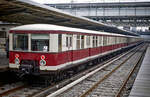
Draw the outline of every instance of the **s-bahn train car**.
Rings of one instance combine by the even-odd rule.
[[[87,63],[98,58],[100,59],[100,57],[124,48],[135,45],[141,43],[141,39],[137,37],[133,36],[129,36],[117,34],[108,33],[104,32],[96,31],[81,29],[66,27],[47,24],[31,24],[29,25],[25,25],[13,28],[10,30],[9,39],[9,49],[10,53],[9,60],[9,68],[14,71],[19,72],[21,72],[27,74],[38,74],[40,75],[45,74],[49,74],[57,72],[66,71],[73,67],[78,66],[83,67],[81,66],[87,65],[84,63]]]

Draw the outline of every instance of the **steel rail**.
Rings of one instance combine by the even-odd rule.
[[[101,79],[96,83],[89,89],[83,93],[80,97],[86,97],[86,95],[87,95],[93,91],[94,89],[98,87],[98,85],[106,79],[118,69],[126,62],[135,54],[137,54],[135,53],[139,50],[137,50],[132,54],[120,64],[116,67],[110,72],[107,74]]]
[[[6,91],[2,93],[0,93],[0,97],[5,96],[9,94],[19,90],[27,87],[27,85],[23,85],[16,87],[12,89]]]

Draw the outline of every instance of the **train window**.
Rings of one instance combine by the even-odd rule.
[[[100,35],[99,38],[99,46],[101,46],[102,37]]]
[[[112,38],[110,35],[108,38],[108,45],[111,45],[112,44],[112,40],[111,42]]]
[[[81,49],[84,49],[84,36],[82,34],[81,39]]]
[[[32,34],[31,39],[31,50],[34,51],[45,51],[45,52],[49,50],[49,34]]]
[[[62,34],[59,34],[58,37],[58,51],[61,52],[62,50]]]
[[[68,41],[70,41],[69,46],[72,47],[72,36],[70,36],[70,40]]]
[[[67,38],[70,38],[66,36],[66,47],[68,47],[69,43],[68,45],[69,41],[68,43],[69,39]]]
[[[118,44],[118,37],[115,37],[115,43]]]
[[[97,47],[98,45],[98,37],[97,36],[93,36],[93,47]]]
[[[67,35],[66,38],[66,47],[72,47],[72,35]]]
[[[76,43],[77,49],[80,49],[80,35],[77,35],[77,42]]]
[[[87,36],[86,39],[86,43],[87,47],[90,47],[90,36]]]
[[[93,36],[93,47],[95,47],[95,36]]]
[[[107,36],[103,36],[103,45],[106,46],[107,44]]]
[[[112,45],[116,44],[115,43],[115,37],[112,37]]]
[[[13,37],[13,49],[16,50],[28,50],[28,34],[14,34]]]
[[[95,47],[99,46],[98,45],[98,38],[99,37],[95,36]]]

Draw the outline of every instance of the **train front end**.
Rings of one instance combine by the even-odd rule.
[[[42,70],[40,69],[45,68],[44,70],[46,71],[47,64],[49,63],[48,59],[49,55],[48,51],[49,47],[49,35],[45,34],[33,34],[29,33],[32,31],[18,31],[12,30],[14,31],[10,31],[9,40],[9,67],[11,71],[14,71],[18,73],[16,74],[25,75],[39,75],[45,72],[41,72]]]

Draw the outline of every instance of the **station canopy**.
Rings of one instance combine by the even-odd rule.
[[[62,12],[62,11],[45,5],[41,4],[28,0],[0,0],[0,21],[8,22],[13,23],[30,24],[44,23],[45,24],[51,24],[65,26],[78,28],[101,31],[105,31],[107,32],[123,34],[128,35],[133,35],[135,36],[138,35],[131,32],[120,29],[114,26],[110,26],[99,22],[97,21],[91,20],[87,18],[72,15],[66,12]]]

